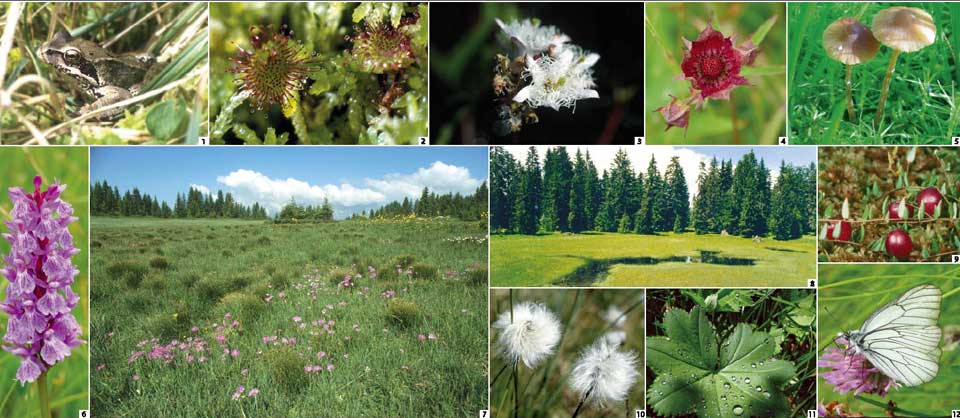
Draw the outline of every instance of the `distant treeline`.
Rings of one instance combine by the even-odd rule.
[[[351,219],[366,218],[370,219],[403,217],[413,215],[420,217],[433,217],[444,216],[457,218],[463,220],[482,220],[487,212],[488,202],[488,190],[487,183],[483,182],[473,194],[465,196],[459,193],[438,194],[431,192],[428,188],[424,188],[419,198],[415,200],[405,198],[401,201],[394,201],[380,208],[354,214]]]
[[[625,150],[618,151],[610,168],[599,174],[588,152],[570,156],[564,147],[549,148],[541,165],[535,148],[531,147],[522,163],[501,147],[492,147],[490,160],[491,188],[491,229],[514,233],[531,234],[554,231],[571,232],[595,231],[648,234],[667,231],[682,232],[692,226],[696,233],[726,233],[746,237],[772,235],[778,239],[792,239],[815,230],[815,211],[816,171],[814,165],[799,168],[782,163],[777,184],[771,186],[770,170],[751,151],[733,167],[733,161],[712,161],[708,167],[702,162],[698,179],[699,195],[695,196],[691,208],[685,175],[677,157],[672,157],[664,176],[660,176],[655,158],[651,157],[646,172],[635,173]]]
[[[150,216],[164,218],[221,218],[264,219],[268,218],[266,209],[257,203],[247,206],[236,201],[231,193],[218,190],[216,195],[204,193],[192,187],[185,194],[177,194],[175,205],[171,208],[167,203],[140,191],[136,188],[126,191],[121,195],[118,187],[109,185],[107,181],[95,182],[91,189],[91,211],[93,215],[138,216]]]

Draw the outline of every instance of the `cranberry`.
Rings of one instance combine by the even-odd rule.
[[[826,239],[830,241],[850,241],[852,234],[852,229],[851,225],[848,221],[840,220],[835,221],[828,221],[827,226],[827,234]],[[839,236],[835,238],[834,235],[834,231],[838,223],[840,228]]]
[[[936,187],[929,187],[922,190],[918,195],[918,206],[923,207],[926,215],[928,216],[932,216],[935,208],[942,200],[942,195]]]
[[[899,212],[900,201],[894,201],[889,204],[888,208],[889,216],[891,220],[898,220],[902,218]],[[907,214],[905,218],[909,219],[913,217],[914,213],[914,207],[910,205],[905,205]]]
[[[898,258],[905,258],[909,256],[913,248],[911,239],[908,233],[901,229],[895,229],[888,234],[885,241],[886,250],[891,255]]]

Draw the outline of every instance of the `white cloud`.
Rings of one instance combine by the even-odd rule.
[[[249,205],[257,202],[268,210],[271,214],[277,212],[292,199],[299,203],[312,205],[321,204],[326,198],[334,208],[336,216],[342,218],[356,212],[381,206],[392,201],[406,198],[417,199],[425,186],[435,193],[472,193],[483,180],[473,178],[468,169],[436,161],[430,167],[422,168],[411,174],[389,174],[377,179],[365,179],[362,187],[347,183],[319,185],[293,178],[272,178],[260,172],[244,169],[238,169],[226,175],[217,177],[217,182],[225,187],[225,191],[231,192],[237,201]],[[202,191],[207,188],[195,187]]]
[[[195,189],[199,191],[203,194],[205,195],[209,195],[210,193],[210,189],[205,186],[197,184],[190,184],[190,189]]]
[[[389,174],[380,179],[369,179],[365,181],[368,186],[386,195],[388,201],[401,200],[405,197],[415,198],[419,197],[424,187],[428,187],[431,191],[444,194],[449,193],[455,193],[470,194],[481,184],[482,180],[473,178],[467,168],[447,164],[437,160],[430,167],[420,168],[414,173],[405,175],[397,174]]]

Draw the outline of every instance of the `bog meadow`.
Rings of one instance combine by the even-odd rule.
[[[491,151],[491,286],[728,286],[802,286],[815,277],[815,200],[816,176],[813,148],[799,148],[788,153],[777,150],[743,147],[690,149],[653,146],[638,150],[591,147],[494,147]]]
[[[322,157],[318,152],[275,150],[231,156],[230,161],[277,164],[274,169],[238,170],[217,178],[221,192],[193,183],[184,191],[147,188],[153,182],[147,175],[137,180],[144,188],[125,188],[134,179],[113,180],[125,164],[115,158],[137,159],[124,150],[95,151],[92,195],[93,263],[98,279],[92,290],[92,405],[104,415],[145,417],[384,416],[403,411],[411,416],[462,416],[486,406],[486,335],[487,231],[486,152],[390,151],[361,151],[355,148]],[[339,183],[321,184],[325,176],[307,173],[317,166],[299,163],[322,160],[331,170],[352,165],[366,173],[336,172]],[[171,151],[173,157],[213,163],[224,156],[184,149]],[[426,166],[407,174],[396,164],[382,163],[397,153]],[[376,172],[370,160],[397,172],[360,181]],[[389,190],[408,189],[406,196],[395,200]],[[287,197],[277,206],[274,196]]]

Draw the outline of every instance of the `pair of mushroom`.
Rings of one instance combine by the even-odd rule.
[[[881,43],[893,50],[886,74],[883,81],[880,99],[873,124],[878,127],[883,118],[885,103],[891,79],[900,52],[915,52],[933,43],[936,37],[936,27],[930,14],[919,8],[897,6],[882,10],[874,16],[871,29],[852,18],[842,18],[829,25],[823,33],[823,45],[829,57],[846,65],[846,101],[849,119],[854,122],[856,117],[853,106],[852,95],[852,66],[872,59],[877,54]]]

